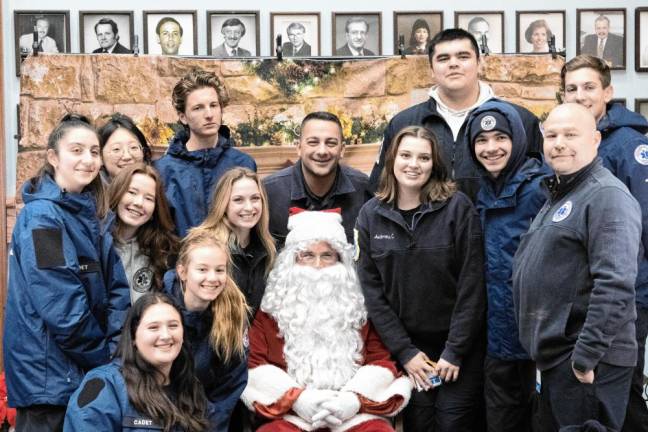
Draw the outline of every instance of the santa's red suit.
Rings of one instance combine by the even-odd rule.
[[[248,408],[271,421],[258,431],[313,431],[311,424],[296,415],[292,409],[293,405],[304,389],[286,372],[288,369],[284,355],[284,340],[279,334],[279,328],[274,318],[263,311],[258,311],[249,334],[250,347],[248,384],[242,396],[242,400]],[[330,430],[335,432],[340,431],[393,431],[386,417],[394,417],[409,401],[411,386],[409,379],[399,373],[389,354],[372,325],[368,322],[360,330],[363,343],[362,360],[354,376],[339,390],[356,393],[360,402],[360,409],[358,413],[338,426],[331,426]]]

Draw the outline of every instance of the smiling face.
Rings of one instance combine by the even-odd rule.
[[[436,45],[431,65],[433,76],[441,92],[445,93],[462,92],[472,88],[478,88],[479,60],[469,39],[457,39],[440,43]]]
[[[607,19],[602,19],[600,20],[596,20],[595,23],[595,32],[597,35],[599,39],[604,39],[608,37],[609,29],[609,23]]]
[[[299,28],[292,28],[286,33],[288,34],[288,38],[295,48],[298,48],[302,46],[304,42],[304,32]]]
[[[183,341],[183,329],[180,316],[176,309],[167,303],[154,303],[144,312],[135,333],[135,346],[141,357],[158,370],[168,379],[172,364],[179,355]]]
[[[138,228],[150,220],[155,209],[156,197],[156,184],[154,179],[147,175],[139,173],[135,173],[132,177],[128,188],[121,198],[117,207],[117,214],[122,224],[121,234],[125,240],[132,238],[135,234]]]
[[[114,33],[110,24],[98,24],[96,28],[96,34],[99,44],[102,49],[110,49],[116,42],[116,34]]]
[[[212,87],[204,87],[193,91],[187,95],[185,113],[179,113],[180,121],[189,127],[191,134],[196,136],[201,139],[217,136],[222,120],[222,113],[216,89]]]
[[[429,33],[427,29],[423,28],[418,28],[415,33],[415,39],[417,43],[417,45],[425,45],[428,41],[429,37]]]
[[[543,124],[544,142],[544,154],[547,162],[557,175],[573,174],[586,166],[596,158],[601,136],[597,130],[595,120],[589,111],[582,106],[572,103],[560,105],[553,109]]]
[[[36,27],[38,35],[38,39],[41,40],[47,35],[49,28],[49,23],[47,20],[43,19],[38,19],[36,23]]]
[[[77,127],[68,130],[58,142],[57,150],[47,149],[47,160],[54,169],[54,178],[59,187],[69,192],[79,193],[96,178],[101,166],[100,147],[96,133],[84,127]]]
[[[581,68],[573,71],[569,71],[565,74],[564,97],[565,102],[574,102],[587,108],[595,118],[597,122],[606,114],[606,104],[610,102],[613,96],[613,88],[611,84],[607,88],[603,88],[600,74],[595,70],[591,68]]]
[[[512,149],[512,141],[508,135],[499,131],[481,132],[476,138],[474,144],[474,150],[477,159],[494,178],[497,178],[502,171],[506,166],[510,157]]]
[[[224,42],[228,47],[233,48],[237,47],[243,35],[244,31],[243,27],[239,25],[233,26],[227,26],[222,28],[221,31],[224,37]]]
[[[261,193],[257,184],[254,180],[243,176],[242,178],[233,183],[230,197],[226,212],[226,216],[234,229],[238,231],[249,231],[256,226],[260,219],[262,214],[262,200]]]
[[[141,144],[135,135],[126,129],[120,127],[113,132],[108,139],[102,150],[102,157],[105,168],[111,178],[116,176],[125,167],[133,164],[143,162],[144,158],[144,153]]]
[[[303,125],[299,142],[297,146],[297,152],[302,164],[302,170],[307,182],[315,182],[319,180],[329,179],[336,174],[339,163],[344,154],[344,146],[339,126],[335,122],[317,119],[313,119],[308,121]]]
[[[198,245],[189,251],[187,259],[185,264],[179,264],[177,267],[178,278],[183,282],[184,288],[184,296],[185,304],[189,310],[205,310],[209,305],[213,301],[220,295],[225,287],[227,279],[227,255],[221,248],[214,245]]]
[[[547,41],[547,29],[542,26],[535,28],[532,34],[531,39],[533,46],[534,51],[542,51],[546,49]]]
[[[182,41],[182,34],[179,26],[174,22],[168,21],[159,27],[160,32],[157,38],[163,54],[170,55],[177,55]]]
[[[362,50],[366,42],[368,29],[364,22],[354,22],[349,24],[346,34],[346,39],[349,46],[356,50]]]
[[[399,194],[406,190],[419,192],[429,179],[433,168],[431,143],[424,139],[411,136],[404,136],[400,142],[394,162],[394,175],[398,184]]]

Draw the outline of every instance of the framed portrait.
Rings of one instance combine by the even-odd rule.
[[[259,10],[255,11],[207,11],[207,39],[208,55],[221,58],[234,57],[243,57],[260,56],[260,51]]]
[[[79,18],[80,53],[97,53],[128,54],[133,52],[134,30],[134,26],[133,11],[79,11]]]
[[[482,50],[484,42],[490,53],[503,53],[505,49],[504,42],[505,38],[504,27],[504,11],[466,11],[464,12],[455,12],[455,27],[464,29],[473,34]]]
[[[429,42],[439,31],[443,29],[443,11],[408,11],[398,12],[394,11],[394,54],[398,54],[401,35],[403,39],[405,50],[405,54],[423,54],[427,55],[427,46]]]
[[[270,33],[271,49],[270,55],[275,55],[276,49],[276,36],[280,34],[282,37],[282,55],[285,57],[302,57],[319,56],[321,47],[320,42],[320,12],[305,12],[303,13],[271,13],[271,29]]]
[[[47,53],[66,53],[70,51],[70,27],[69,10],[14,10],[16,76],[20,76],[20,71],[21,55],[27,55],[33,52],[33,49]]]
[[[382,16],[381,12],[332,12],[332,48],[334,56],[348,57],[382,55],[381,20]]]
[[[556,10],[552,11],[516,11],[516,52],[521,53],[545,53],[549,52],[549,43],[552,36],[555,38],[555,45],[556,51],[565,51],[566,44],[565,41],[566,28],[565,11]]]
[[[644,116],[647,120],[648,118],[648,99],[635,99],[635,112],[640,114]]]
[[[144,35],[144,54],[151,54],[174,55],[198,55],[197,36],[197,15],[195,10],[181,10],[159,11],[145,10],[143,13]]]
[[[626,69],[626,8],[616,9],[577,9],[577,35],[576,54],[587,54],[599,57],[606,61],[611,69]]]
[[[638,72],[648,72],[648,7],[643,7],[641,8],[636,8],[635,13],[635,70]]]

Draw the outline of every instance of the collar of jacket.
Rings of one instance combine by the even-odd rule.
[[[267,252],[264,247],[257,233],[256,229],[252,229],[250,235],[250,242],[248,246],[248,250],[251,251],[251,254],[246,254],[245,250],[237,245],[233,248],[229,249],[233,258],[238,257],[243,260],[247,260],[251,265],[251,267],[255,267],[259,262],[267,256]]]
[[[551,201],[557,201],[563,197],[577,186],[597,168],[602,167],[602,163],[601,159],[597,157],[590,163],[575,173],[561,176],[556,175],[545,178],[544,182],[551,194]]]
[[[606,105],[606,113],[598,123],[597,128],[604,136],[608,135],[618,129],[623,127],[627,127],[635,130],[643,135],[648,134],[648,120],[638,113],[632,112],[620,103],[615,103]]]
[[[293,167],[292,174],[291,196],[291,200],[300,200],[308,197],[308,193],[306,190],[305,180],[303,176],[301,160],[298,160]],[[352,182],[346,175],[340,165],[337,166],[337,178],[332,188],[324,197],[347,194],[355,192],[356,190]]]
[[[540,160],[533,158],[528,158],[518,171],[503,186],[499,192],[496,192],[495,183],[491,177],[482,177],[482,181],[480,193],[483,194],[483,201],[491,204],[487,208],[502,208],[513,207],[516,205],[518,189],[526,182],[538,176],[548,177],[551,176],[551,172],[547,166],[543,165]]]
[[[205,331],[204,327],[211,328],[211,307],[209,306],[203,311],[191,311],[187,310],[184,300],[184,295],[179,278],[175,269],[167,271],[164,277],[166,279],[172,279],[171,292],[171,297],[175,299],[182,312],[184,320],[185,331],[191,330],[201,334]]]
[[[426,214],[434,212],[446,206],[449,199],[442,201],[426,202],[421,204],[421,208],[414,216],[414,222],[411,228],[404,219],[400,211],[397,209],[395,204],[390,203],[380,200],[376,212],[380,215],[398,224],[408,231],[413,231],[416,227],[418,221]]]
[[[170,143],[166,154],[182,159],[198,162],[209,167],[216,166],[225,151],[234,145],[230,137],[230,130],[226,125],[220,125],[217,144],[212,148],[190,151],[186,149],[186,144],[189,139],[189,132],[184,128],[176,133]]]
[[[32,182],[33,179],[28,180],[22,187],[22,196],[25,204],[37,200],[48,200],[54,202],[58,205],[73,213],[78,213],[90,217],[96,217],[96,200],[92,192],[86,191],[79,193],[74,193],[68,192],[60,188],[60,187],[49,174],[44,174],[40,180],[36,180]]]

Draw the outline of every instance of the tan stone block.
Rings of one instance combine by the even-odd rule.
[[[482,61],[480,73],[480,78],[488,82],[506,82],[510,81],[511,68],[514,66],[509,62],[502,56],[498,56],[490,55],[482,58]]]
[[[26,144],[27,131],[29,130],[31,121],[30,112],[31,98],[27,96],[22,96],[20,99],[18,116],[19,118],[19,130],[20,140],[18,144],[19,148],[23,143],[24,139]]]
[[[156,60],[158,74],[162,77],[173,77],[176,81],[193,69],[201,69],[213,72],[219,76],[221,73],[220,60],[185,58],[172,57],[161,55],[159,56],[147,56]]]
[[[29,104],[25,104],[25,108],[30,120],[27,123],[26,127],[22,129],[22,136],[20,142],[20,148],[25,149],[46,148],[48,136],[64,115],[69,112],[79,112],[78,108],[79,104],[74,101],[43,99],[29,100]],[[23,97],[21,100],[25,102],[27,98]]]
[[[262,104],[283,102],[287,100],[283,94],[274,86],[255,76],[241,76],[239,77],[233,77],[227,80],[228,87],[231,100],[235,100],[242,104]]]
[[[146,117],[156,117],[156,109],[155,105],[147,104],[118,104],[113,106],[113,111],[126,115],[132,118],[136,122],[141,120]]]
[[[154,104],[158,96],[158,85],[156,62],[157,57],[153,56],[138,57],[126,56],[96,56],[95,60],[96,90],[96,100],[102,102],[110,102],[114,104],[142,103],[147,104]]]
[[[257,106],[250,104],[245,105],[231,105],[227,106],[223,112],[223,116],[222,120],[223,124],[233,127],[241,123],[249,122],[257,113]]]
[[[81,99],[85,102],[93,102],[95,99],[95,83],[93,58],[97,58],[99,56],[83,56],[79,69],[80,73],[80,83]]]
[[[556,93],[560,90],[554,85],[544,85],[546,86],[533,87],[525,86],[521,86],[521,92],[520,96],[525,99],[540,100],[547,100],[551,101],[556,100]]]
[[[19,197],[21,188],[25,181],[37,174],[37,173],[45,161],[46,150],[40,150],[38,151],[34,151],[22,152],[17,155],[16,180],[16,195]]]
[[[359,97],[384,96],[386,92],[385,77],[386,68],[383,60],[371,60],[369,61],[346,62],[343,68],[343,79],[345,79],[344,92],[344,97]]]
[[[161,121],[167,123],[173,123],[178,122],[178,115],[170,100],[160,100],[154,105],[155,109],[156,117]]]
[[[220,67],[220,72],[223,77],[247,76],[255,74],[245,65],[250,61],[230,60],[217,60]]]
[[[46,55],[36,57],[28,57],[25,61],[23,65],[21,77],[21,94],[27,94],[31,95],[35,98],[58,98],[79,99],[81,94],[81,88],[79,80],[81,61],[81,56]]]
[[[522,90],[518,84],[494,82],[490,84],[493,91],[497,96],[502,98],[509,97],[520,97]]]
[[[411,66],[407,59],[403,60],[399,59],[399,61],[390,63],[387,68],[386,80],[387,84],[386,93],[389,95],[398,95],[403,94],[410,89],[410,83],[409,79],[411,74]]]

